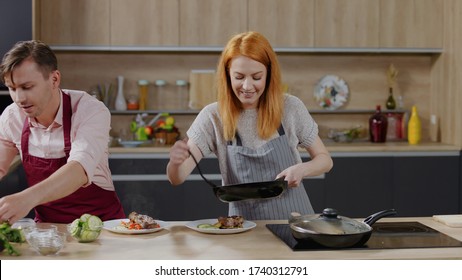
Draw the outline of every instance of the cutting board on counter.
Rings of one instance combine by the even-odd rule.
[[[462,214],[456,214],[452,215],[435,215],[434,214],[433,219],[446,225],[450,227],[462,227]]]
[[[190,109],[201,109],[207,105],[216,101],[217,97],[215,85],[215,70],[191,70],[190,75],[189,104]]]

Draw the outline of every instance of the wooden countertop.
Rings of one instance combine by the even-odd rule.
[[[462,259],[462,247],[450,248],[390,249],[374,250],[361,250],[293,251],[282,241],[266,228],[267,223],[288,223],[284,221],[257,221],[257,227],[248,231],[236,234],[226,235],[218,235],[199,233],[184,226],[185,222],[168,222],[167,228],[154,233],[139,235],[125,235],[113,233],[103,230],[98,240],[92,243],[79,243],[69,237],[68,242],[65,247],[58,255],[48,256],[42,256],[35,252],[27,243],[15,246],[23,254],[18,257],[1,254],[0,259],[45,259],[49,260],[60,259],[67,259],[78,260],[82,259],[93,260],[104,259],[135,260],[202,260],[206,259],[223,260],[248,260],[279,259],[283,260],[308,259],[318,260],[341,259]],[[379,222],[396,221],[417,221],[462,241],[462,228],[451,228],[435,221],[429,217],[423,218],[384,218]],[[65,231],[65,225],[60,224],[59,228]]]
[[[428,142],[422,143],[418,145],[411,145],[406,142],[404,142],[370,143],[372,142],[361,141],[349,143],[337,143],[330,141],[326,141],[325,144],[330,153],[334,154],[353,153],[374,153],[411,152],[438,152],[442,153],[449,152],[458,152],[462,149],[457,146],[442,143]],[[170,146],[141,146],[136,148],[112,147],[109,150],[110,154],[133,153],[169,153]],[[302,153],[307,151],[300,149]]]

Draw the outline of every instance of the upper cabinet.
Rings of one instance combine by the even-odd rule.
[[[316,0],[315,7],[315,47],[320,48],[352,48],[356,47],[367,48],[379,48],[379,10],[380,0]]]
[[[380,5],[380,46],[390,48],[443,48],[443,0],[381,0]]]
[[[179,45],[179,31],[178,27],[179,17],[179,4],[178,0],[132,0],[128,1],[124,0],[111,0],[110,14],[111,22],[110,28],[111,40],[111,45],[116,46],[150,46],[154,45],[159,46],[175,46]]]
[[[263,34],[271,43],[275,47],[303,47],[308,48],[314,46],[314,4],[315,0],[248,0],[249,13],[248,22],[248,30],[257,31]]]
[[[34,0],[35,24],[34,37],[54,46],[95,46],[103,50],[135,49],[140,46],[147,50],[151,49],[184,50],[203,48],[203,50],[218,50],[223,47],[232,35],[249,30],[258,31],[265,35],[275,48],[287,48],[311,50],[328,49],[363,49],[367,50],[400,49],[416,50],[420,48],[429,50],[442,48],[443,10],[444,0],[197,0],[78,0]]]
[[[34,37],[41,40],[50,45],[110,45],[110,0],[101,0],[97,1],[89,0],[35,0],[35,25]]]
[[[179,22],[180,38],[180,46],[184,46],[205,47],[209,46],[216,47],[223,47],[232,35],[248,30],[247,29],[247,0],[179,0],[180,16]]]

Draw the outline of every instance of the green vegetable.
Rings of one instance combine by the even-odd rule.
[[[81,242],[91,242],[97,239],[100,233],[103,226],[103,223],[99,217],[93,215],[87,214],[83,214],[79,219],[75,219],[68,227],[68,230],[70,234]]]
[[[7,222],[3,222],[5,223],[0,224],[0,240],[1,245],[0,247],[2,252],[6,248],[8,253],[10,255],[15,255],[19,256],[20,254],[10,243],[10,242],[17,243],[23,243],[25,240],[19,229],[13,229]]]

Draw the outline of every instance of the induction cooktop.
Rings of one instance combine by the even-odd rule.
[[[363,246],[350,248],[341,248],[350,250],[367,249],[393,249],[416,248],[460,247],[462,247],[462,242],[436,230],[418,222],[389,222],[385,223],[374,223],[372,234],[368,241]],[[299,242],[292,236],[291,230],[288,224],[267,224],[266,226],[272,233],[278,237],[294,251],[315,250],[336,250],[338,249],[328,248],[309,241]]]

